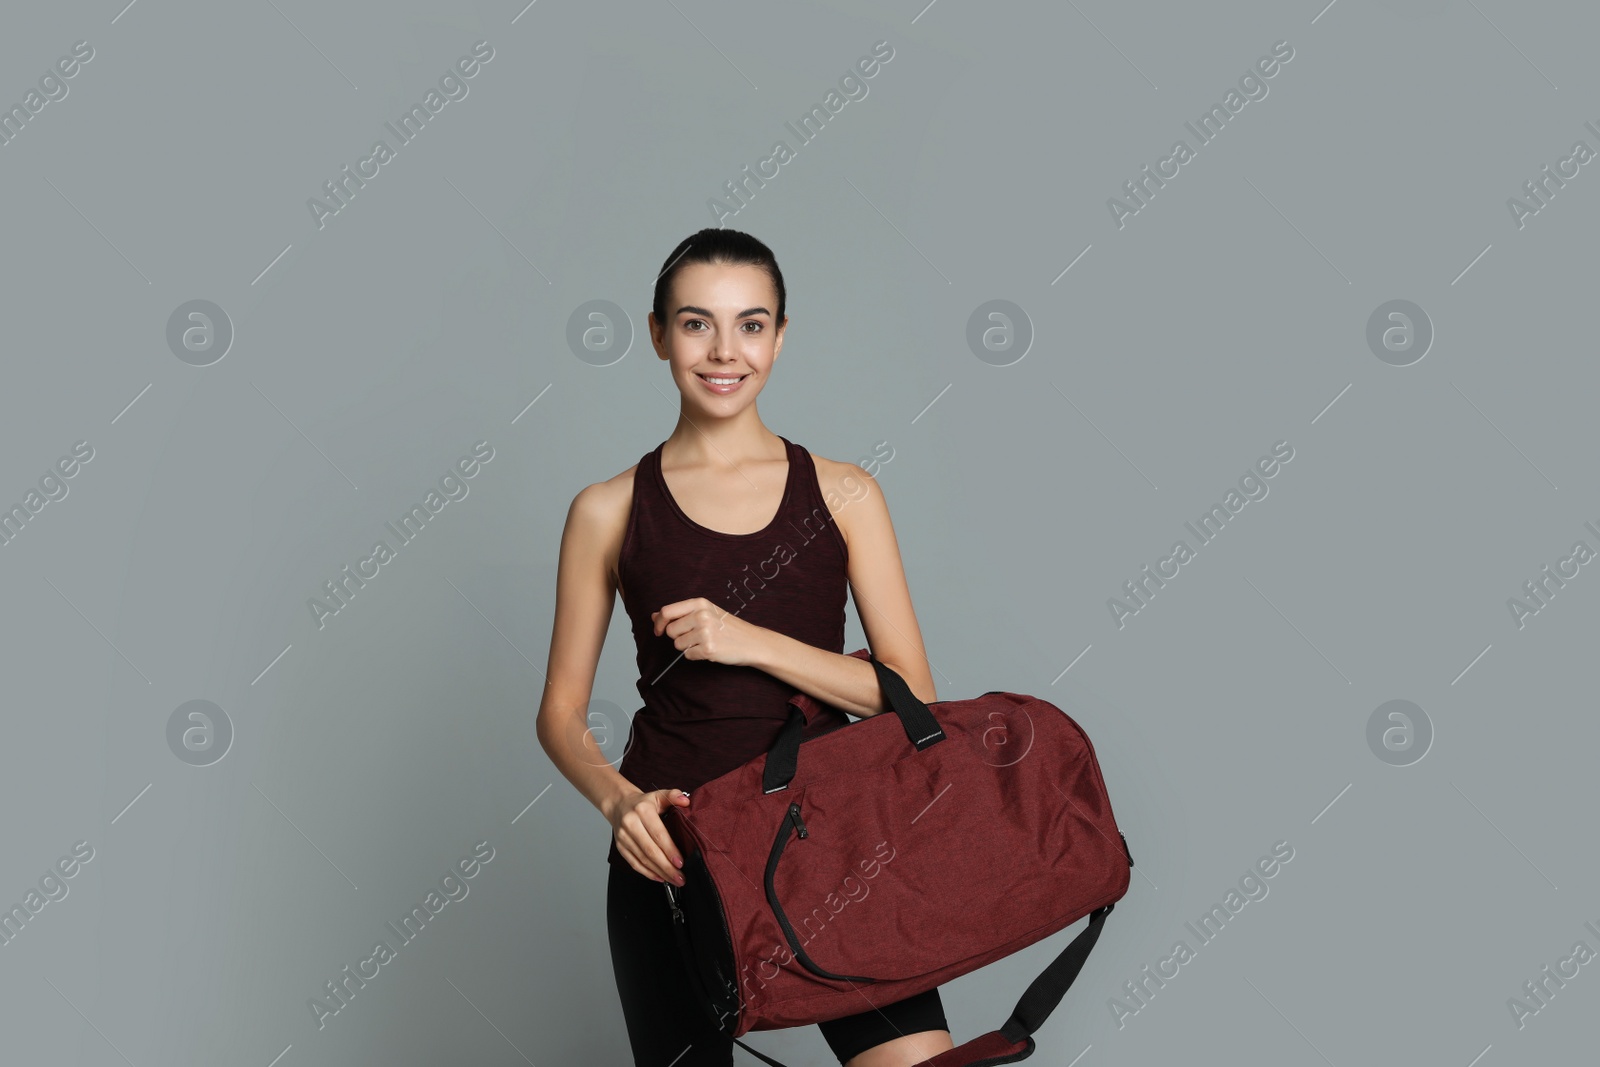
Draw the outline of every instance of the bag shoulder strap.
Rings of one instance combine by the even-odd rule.
[[[1012,1043],[1026,1042],[1031,1046],[1031,1035],[1043,1025],[1075,980],[1100,934],[1106,917],[1112,910],[1115,904],[1108,904],[1090,913],[1088,925],[1030,985],[999,1032]]]
[[[767,1056],[748,1045],[738,1038],[733,1038],[734,1042],[743,1048],[753,1056],[772,1067],[787,1067],[779,1061]]]
[[[1043,1025],[1075,980],[1100,934],[1105,918],[1115,905],[1108,904],[1090,913],[1088,924],[1031,983],[1002,1028],[981,1035],[927,1060],[928,1067],[981,1067],[1018,1062],[1031,1056],[1037,1047],[1031,1035]]]

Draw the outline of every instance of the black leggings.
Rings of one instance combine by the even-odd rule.
[[[670,923],[669,906],[662,883],[646,878],[624,863],[610,863],[606,905],[608,936],[615,977],[636,1067],[729,1067],[733,1063],[731,1034],[717,1030],[703,1007],[691,1000],[684,969]],[[817,1024],[840,1064],[863,1051],[903,1035],[920,1031],[949,1029],[937,987],[909,998],[853,1015]]]

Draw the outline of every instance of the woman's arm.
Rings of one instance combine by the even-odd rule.
[[[548,671],[536,721],[536,732],[542,747],[559,771],[611,821],[614,806],[626,796],[641,791],[614,769],[595,743],[585,717],[598,661],[613,609],[616,585],[609,563],[619,545],[629,500],[614,483],[597,483],[582,490],[571,503],[562,537],[558,568],[555,612],[548,662]]]
[[[558,565],[556,605],[546,681],[535,728],[542,747],[560,771],[610,821],[619,855],[641,874],[682,885],[682,859],[660,817],[667,804],[686,805],[689,799],[676,789],[640,790],[609,763],[593,741],[585,716],[601,649],[614,604],[616,579],[611,566],[620,549],[631,501],[631,479],[621,477],[584,488],[570,505]]]
[[[900,674],[917,698],[928,704],[938,699],[912,603],[889,511],[880,485],[858,465],[815,458],[825,500],[843,500],[831,513],[848,547],[847,570],[851,591],[874,657]],[[824,702],[863,718],[887,710],[873,666],[864,660],[823,650],[774,631],[762,629],[751,664]]]

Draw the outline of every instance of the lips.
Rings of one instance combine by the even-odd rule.
[[[727,395],[739,389],[744,381],[750,376],[751,371],[739,375],[725,374],[707,375],[699,372],[695,372],[697,378],[699,378],[708,390],[719,395]],[[713,382],[711,378],[725,379],[721,382]],[[737,379],[731,381],[726,379]]]

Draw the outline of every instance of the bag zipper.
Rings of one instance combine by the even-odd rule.
[[[844,981],[874,983],[879,980],[870,977],[841,975],[824,969],[817,964],[804,951],[778,899],[775,889],[775,875],[778,863],[793,832],[801,838],[809,838],[809,832],[802,817],[799,802],[791,802],[780,825],[767,865],[765,875],[765,890],[769,905],[782,930],[794,957],[808,970],[821,977]]]

